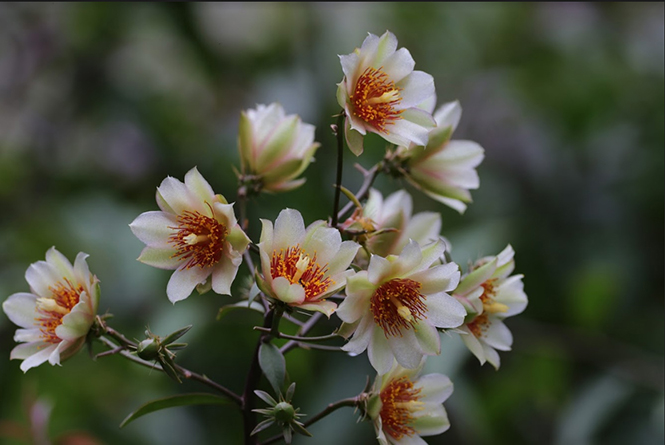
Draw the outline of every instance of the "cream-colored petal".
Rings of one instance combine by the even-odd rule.
[[[145,264],[162,269],[171,270],[175,270],[181,265],[182,261],[180,257],[176,256],[176,251],[173,247],[162,248],[145,247],[141,253],[137,260]]]
[[[394,336],[390,335],[387,337],[387,341],[395,358],[400,365],[406,368],[412,369],[418,367],[424,355],[419,344],[417,337],[412,329],[402,329],[401,336]]]
[[[3,302],[2,307],[5,313],[12,322],[18,326],[24,328],[31,328],[37,324],[36,319],[41,316],[37,310],[37,299],[38,297],[30,293],[16,293],[11,295],[8,299]]]
[[[237,274],[242,257],[239,253],[234,255],[236,260],[228,256],[223,256],[218,263],[213,266],[212,273],[212,289],[215,293],[223,295],[231,295],[231,286]]]
[[[175,271],[172,275],[167,285],[167,296],[172,303],[175,303],[188,297],[197,285],[204,282],[211,272],[211,268],[207,267],[203,268],[196,266],[188,269],[183,267]]]
[[[134,235],[145,244],[150,247],[161,249],[173,248],[172,244],[169,240],[170,236],[174,234],[178,225],[175,216],[161,211],[151,211],[143,213],[136,218],[129,226]]]
[[[282,277],[273,278],[272,287],[275,294],[274,297],[286,303],[299,305],[304,301],[306,296],[303,288],[300,284],[296,283],[291,284],[286,278]]]
[[[280,212],[275,222],[274,228],[273,249],[277,251],[298,245],[304,237],[306,232],[302,215],[296,210],[287,208]]]
[[[209,183],[205,180],[196,167],[195,167],[186,173],[184,180],[186,186],[192,194],[198,197],[203,202],[207,202],[211,204],[214,200],[215,193]]]
[[[35,367],[47,361],[52,352],[56,349],[57,345],[52,344],[48,346],[29,356],[21,363],[20,368],[24,373],[31,368]],[[18,345],[14,350],[18,349]]]
[[[373,324],[370,341],[368,345],[368,357],[372,365],[379,375],[387,374],[392,367],[395,357],[382,329],[374,323]]]
[[[375,326],[372,315],[367,314],[360,321],[351,339],[342,348],[343,350],[356,355],[360,354],[368,348],[373,332]]]

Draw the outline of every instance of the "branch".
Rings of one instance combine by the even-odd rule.
[[[343,110],[338,117],[336,126],[337,148],[337,167],[335,189],[334,201],[331,226],[336,228],[338,221],[338,214],[342,180],[343,166],[344,140],[344,124],[345,114]]]
[[[279,332],[273,337],[292,340],[300,342],[314,342],[330,340],[340,336],[334,333],[328,335],[315,337],[309,337],[295,336],[284,334]],[[271,329],[258,326],[256,326],[252,329],[257,330],[264,332],[271,332]]]
[[[306,321],[298,331],[297,335],[302,336],[304,335],[312,329],[318,321],[322,318],[323,314],[319,312],[317,312],[311,316],[309,320]],[[298,346],[298,342],[291,340],[279,349],[284,354],[290,350]]]
[[[277,329],[283,310],[279,305],[265,314],[263,327],[269,329],[269,332],[264,332],[260,337],[257,344],[247,376],[243,393],[241,406],[243,415],[244,435],[244,441],[245,445],[251,445],[256,443],[256,436],[251,435],[257,423],[255,413],[252,411],[254,407],[254,392],[259,382],[262,373],[259,362],[259,351],[262,344],[268,342],[272,339],[274,332],[278,332]]]
[[[105,337],[101,336],[97,337],[103,344],[110,348],[110,350],[97,355],[96,358],[118,354],[136,363],[149,368],[164,372],[161,366],[157,363],[144,360],[130,352],[136,349],[136,344],[117,331],[110,327],[100,320],[100,329],[108,335],[118,341],[120,346]],[[179,365],[175,364],[175,369],[187,379],[195,380],[212,388],[221,393],[235,403],[240,406],[242,402],[240,396],[223,386],[206,377]]]
[[[360,394],[362,395],[356,397],[340,400],[336,402],[330,404],[322,411],[313,417],[303,424],[304,427],[307,427],[313,424],[327,416],[333,412],[343,407],[350,406],[356,407],[360,405],[361,399],[365,394]],[[277,442],[284,437],[280,434],[272,437],[265,441],[260,444],[263,445],[268,445]]]
[[[371,170],[366,171],[360,166],[356,163],[356,167],[363,173],[364,179],[363,183],[355,195],[359,201],[365,198],[369,192],[370,189],[383,167],[383,162],[379,162],[370,169]],[[354,204],[353,202],[348,202],[344,207],[337,215],[338,220],[342,218],[353,208]]]

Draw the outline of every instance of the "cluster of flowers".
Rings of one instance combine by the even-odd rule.
[[[502,320],[523,311],[527,304],[521,275],[512,275],[514,250],[509,246],[497,255],[480,259],[463,275],[460,267],[448,259],[449,242],[440,236],[441,216],[432,212],[412,213],[412,197],[403,189],[385,198],[376,189],[370,189],[366,201],[336,227],[321,219],[306,226],[299,211],[285,208],[274,221],[263,220],[258,248],[259,264],[253,276],[263,296],[270,304],[337,316],[343,323],[338,331],[349,340],[342,349],[356,356],[365,351],[378,376],[367,400],[365,413],[373,420],[380,444],[424,443],[419,437],[441,433],[450,427],[443,402],[452,392],[452,381],[440,374],[420,375],[427,356],[441,354],[440,330],[457,333],[480,362],[500,367],[498,351],[511,350],[512,336]],[[344,78],[338,86],[337,99],[344,112],[344,136],[351,151],[358,156],[363,152],[363,137],[370,131],[396,146],[386,154],[386,165],[428,196],[462,213],[471,199],[469,191],[479,186],[476,168],[483,159],[483,150],[476,142],[450,139],[462,115],[459,102],[444,103],[436,110],[433,76],[414,69],[414,61],[406,48],[397,49],[396,37],[388,31],[380,37],[370,34],[355,52],[340,57]],[[143,213],[130,224],[131,231],[146,245],[138,260],[158,268],[174,270],[165,292],[172,303],[185,299],[196,289],[231,296],[231,286],[251,242],[236,217],[232,206],[194,168],[186,174],[183,182],[168,176],[157,189],[156,200],[160,210]],[[22,371],[47,361],[56,365],[80,349],[97,313],[99,290],[98,279],[88,271],[85,254],[78,254],[74,266],[53,247],[46,255],[46,260],[30,265],[25,276],[32,292],[12,294],[3,304],[4,311],[19,328],[14,339],[21,343],[11,352],[11,359],[22,359]],[[306,180],[300,177],[320,145],[314,141],[314,127],[285,112],[277,103],[242,112],[238,140],[242,169],[239,173],[241,185],[252,192],[281,192],[297,188]]]

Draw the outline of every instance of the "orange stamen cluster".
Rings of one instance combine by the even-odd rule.
[[[59,310],[48,310],[38,306],[37,312],[43,316],[35,320],[39,323],[39,328],[42,333],[42,337],[45,342],[54,344],[58,343],[62,340],[56,335],[55,331],[58,326],[62,324],[63,317],[68,314],[79,301],[80,295],[84,290],[81,285],[74,286],[67,278],[63,278],[63,282],[59,282],[49,288],[52,294],[52,298],[59,307]]]
[[[195,266],[208,267],[217,263],[221,258],[225,239],[228,232],[226,227],[215,219],[201,214],[196,211],[185,211],[176,218],[178,226],[170,228],[178,231],[169,237],[169,241],[176,247],[177,251],[172,257],[178,257],[182,260],[188,260],[185,268],[189,269]]]
[[[413,419],[412,413],[413,407],[419,405],[418,400],[420,397],[421,388],[416,389],[408,377],[404,376],[389,383],[387,387],[381,391],[380,396],[382,403],[380,414],[383,430],[393,438],[399,440],[405,436],[412,436],[415,432],[414,428],[409,425]]]
[[[386,338],[390,335],[395,336],[402,336],[401,330],[415,327],[416,323],[425,316],[427,308],[423,300],[425,298],[420,292],[421,284],[413,280],[407,279],[393,279],[383,284],[376,290],[371,299],[370,308],[375,321],[384,331]]]
[[[494,302],[495,291],[494,287],[497,280],[496,278],[494,279],[490,279],[482,283],[481,286],[484,290],[483,294],[479,297],[483,304],[490,304]]]
[[[487,315],[483,313],[475,317],[471,322],[467,323],[467,326],[474,336],[478,338],[482,337],[489,328],[490,327],[490,323],[489,319]]]
[[[350,98],[353,104],[353,114],[374,127],[381,132],[387,133],[385,125],[400,118],[401,110],[396,110],[395,107],[401,100],[399,93],[400,89],[396,87],[394,82],[388,79],[387,74],[382,71],[382,68],[376,69],[369,66],[358,79],[353,93]]]
[[[283,277],[287,279],[291,284],[298,283],[302,286],[305,292],[306,300],[310,300],[326,291],[333,282],[331,278],[327,276],[328,269],[328,265],[320,266],[317,262],[317,257],[316,253],[310,258],[298,245],[278,251],[273,251],[271,261],[271,274],[272,278]]]

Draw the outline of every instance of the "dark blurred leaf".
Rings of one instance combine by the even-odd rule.
[[[194,405],[209,405],[214,404],[221,405],[228,404],[229,400],[211,394],[203,393],[192,393],[188,394],[183,394],[160,399],[154,400],[143,405],[126,417],[120,425],[120,429],[138,418],[150,413],[168,408],[181,406]]]
[[[285,360],[280,350],[274,345],[270,343],[263,343],[260,348],[259,353],[259,362],[261,369],[272,386],[276,393],[280,393],[285,377],[286,370],[285,367]]]

